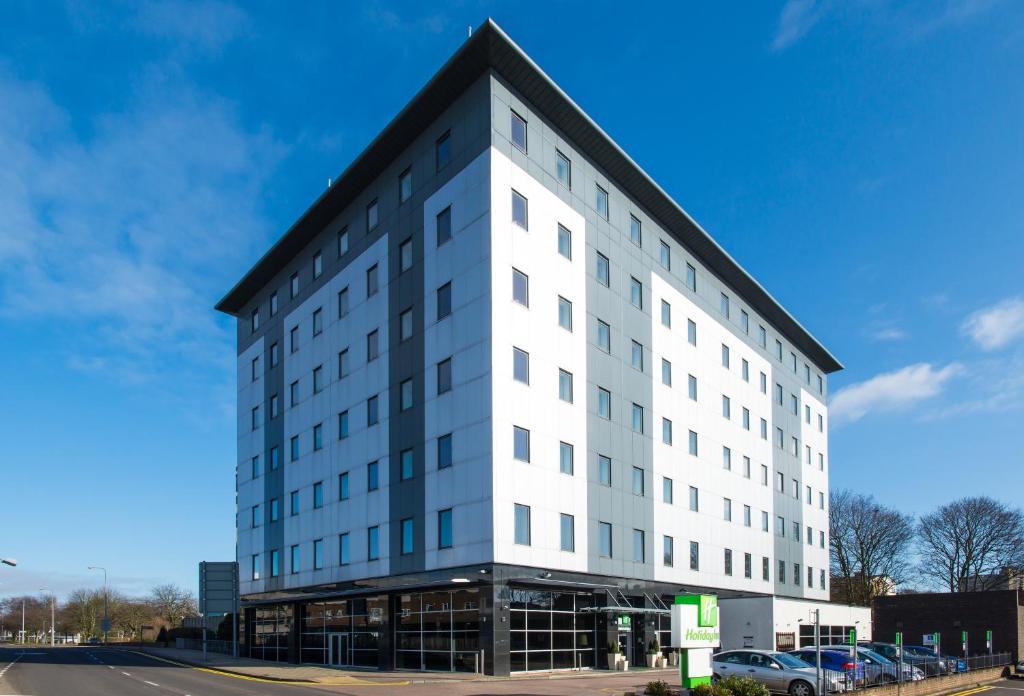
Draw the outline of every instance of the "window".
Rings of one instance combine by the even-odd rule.
[[[528,201],[524,196],[513,189],[511,192],[511,199],[512,221],[517,225],[528,230]]]
[[[667,270],[671,270],[671,251],[670,247],[664,240],[660,241],[659,261],[663,268]]]
[[[749,315],[745,310],[741,310],[740,321],[741,328],[744,333],[749,333]]]
[[[643,530],[633,529],[633,561],[639,563],[645,563],[645,533]]]
[[[632,341],[631,356],[631,363],[633,368],[643,372],[643,345],[634,340]]]
[[[453,544],[452,521],[452,508],[438,511],[438,549],[444,549],[451,548]]]
[[[300,548],[297,544],[290,547],[290,570],[291,574],[295,574],[299,572],[300,566]]]
[[[257,330],[258,332],[260,321],[259,308],[257,307],[252,310],[251,319],[251,330],[254,334]]]
[[[760,391],[763,395],[767,393],[767,377],[766,373],[762,372],[760,374]]]
[[[529,368],[529,353],[513,346],[513,379],[525,384],[529,384],[530,379]]]
[[[752,523],[752,511],[750,505],[743,505],[743,523],[745,527],[751,527]]]
[[[379,489],[379,465],[377,461],[372,461],[367,466],[367,491],[375,491]]]
[[[722,343],[721,350],[721,360],[723,368],[729,369],[730,365],[730,350],[728,346]]]
[[[818,375],[817,377],[818,389],[819,394],[823,394],[823,388],[824,382],[822,376]]]
[[[824,492],[819,492],[819,509],[824,510],[825,508],[825,504],[824,506],[825,499]]]
[[[339,500],[342,501],[349,499],[350,494],[349,483],[349,472],[344,472],[339,474],[338,478],[339,488]]]
[[[598,251],[596,254],[596,275],[598,282],[606,287],[610,287],[610,266],[609,259]]]
[[[338,375],[339,379],[346,377],[349,373],[350,368],[349,365],[349,360],[348,349],[346,348],[338,353]]]
[[[751,461],[749,457],[745,456],[743,458],[743,474],[745,478],[750,479],[751,477]]]
[[[401,555],[407,555],[413,553],[414,545],[414,526],[412,518],[405,518],[400,521],[400,543]]]
[[[348,437],[349,433],[349,414],[347,410],[338,413],[338,421],[339,439],[344,439]]]
[[[531,543],[531,534],[530,507],[519,504],[514,504],[514,540],[516,544],[529,546]]]
[[[323,379],[323,367],[321,365],[314,368],[313,373],[313,389],[314,393],[318,393],[324,388]]]
[[[661,302],[661,321],[662,325],[668,328],[671,328],[671,305],[667,301],[663,300]]]
[[[819,587],[822,591],[826,589],[826,574],[824,569],[819,570]]]
[[[299,326],[295,326],[290,329],[290,352],[293,353],[297,352],[299,345]]]
[[[277,498],[273,498],[270,502],[270,522],[277,522],[280,518],[279,500]]]
[[[299,514],[300,508],[299,493],[297,490],[290,493],[290,509],[289,511],[291,516],[295,516]]]
[[[413,254],[412,239],[410,238],[402,242],[399,247],[399,272],[403,273],[407,271],[412,267],[413,259]]]
[[[367,334],[367,362],[370,362],[376,359],[379,355],[379,333],[376,329]]]
[[[769,515],[767,511],[761,511],[761,531],[767,533],[769,530]]]
[[[634,466],[632,469],[632,494],[643,497],[645,495],[644,476],[644,472],[642,468]]]
[[[340,319],[345,317],[349,312],[349,292],[347,286],[338,292],[337,299],[338,297],[338,318]]]
[[[269,301],[270,316],[272,317],[276,315],[278,311],[278,296],[277,292],[273,292],[270,296]]]
[[[259,455],[251,457],[251,478],[255,478],[259,477],[260,473],[259,462]]]
[[[512,268],[513,284],[513,300],[518,303],[524,306],[529,306],[529,285],[528,276],[517,269]]]
[[[762,581],[770,581],[770,559],[767,557],[762,557]]]
[[[405,449],[400,454],[400,480],[408,480],[413,478],[414,472],[413,449]]]
[[[367,298],[374,295],[379,291],[378,272],[378,265],[374,263],[366,272],[366,276]]]
[[[451,299],[451,281],[441,286],[436,292],[437,316],[438,321],[450,315],[452,310]]]
[[[598,396],[597,412],[599,416],[606,419],[610,419],[610,392],[607,390],[600,387],[597,388]]]
[[[560,442],[559,458],[560,466],[560,472],[564,474],[573,475],[574,471],[574,450],[573,445],[564,442]]]
[[[799,403],[798,399],[796,395],[791,394],[790,405],[790,410],[793,415],[799,415]]]
[[[514,450],[513,454],[515,459],[525,462],[530,462],[530,431],[524,428],[517,426],[513,426],[514,436],[513,440]]]
[[[412,309],[410,308],[401,313],[399,319],[399,340],[404,341],[408,340],[412,337],[413,321]]]
[[[667,504],[673,504],[673,480],[667,477],[663,477],[663,502]]]
[[[318,509],[323,507],[323,482],[316,482],[313,486],[313,508]]]
[[[558,297],[558,323],[560,327],[568,331],[572,332],[572,303],[563,297]]]
[[[321,422],[313,426],[313,447],[314,451],[320,451],[323,447],[323,426]]]
[[[783,359],[782,355],[783,353],[783,349],[781,341],[777,340],[775,341],[776,353],[776,359],[781,363]]]
[[[776,472],[776,490],[779,492],[784,492],[784,474],[781,472]]]
[[[699,544],[695,541],[691,541],[689,545],[689,561],[690,569],[694,571],[699,570]]]
[[[786,565],[784,560],[778,560],[777,581],[779,583],[785,583],[786,579]]]
[[[597,346],[607,353],[610,353],[610,326],[606,323],[600,320],[597,320]]]
[[[639,309],[643,309],[643,294],[642,283],[634,277],[631,277],[630,290],[630,298],[631,304]]]
[[[440,436],[437,440],[437,465],[438,469],[444,469],[452,466],[452,433]]]
[[[784,449],[784,434],[781,428],[776,428],[776,445],[779,450]]]
[[[251,507],[251,527],[258,527],[261,521],[260,514],[260,507],[258,504]]]
[[[260,408],[257,404],[257,406],[253,407],[251,411],[251,430],[255,431],[259,428],[260,424]]]
[[[697,378],[692,374],[688,376],[688,397],[690,400],[697,401]]]
[[[571,189],[571,161],[562,153],[556,150],[556,177],[560,184]]]
[[[699,491],[696,487],[690,486],[689,489],[689,510],[695,512],[699,512]]]
[[[750,430],[750,413],[749,408],[743,407],[742,412],[742,426],[744,430]]]
[[[731,470],[731,450],[728,446],[723,446],[722,451],[722,462],[723,469],[727,470]]]
[[[379,220],[378,202],[375,198],[372,202],[367,205],[366,213],[367,232],[371,231],[377,227]]]
[[[722,416],[727,419],[731,419],[731,400],[728,396],[722,395]]]
[[[697,346],[697,329],[696,325],[694,321],[688,318],[687,323],[687,339],[689,343],[693,346]]]
[[[564,402],[573,403],[573,375],[571,373],[559,368],[559,399]]]
[[[819,470],[823,471],[824,469],[824,460],[823,453],[819,453],[818,456],[818,462]]]
[[[759,324],[758,329],[758,343],[761,348],[766,348],[767,335],[765,327]]]
[[[800,585],[800,563],[793,563],[793,585]]]
[[[349,533],[343,533],[339,535],[339,561],[340,565],[346,565],[350,563],[350,550]]]
[[[785,537],[785,519],[781,516],[777,516],[776,521],[776,535],[783,538]]]
[[[597,214],[605,220],[609,220],[609,201],[607,191],[599,185],[595,185],[596,191],[595,207]]]
[[[343,227],[337,234],[337,245],[338,257],[340,258],[348,252],[349,248],[349,235],[347,227]]]
[[[602,455],[598,455],[599,481],[602,485],[610,487],[612,483],[611,466],[611,460],[609,457]]]
[[[694,266],[688,263],[686,265],[686,285],[691,291],[696,292],[696,270]]]
[[[663,538],[663,564],[667,567],[672,567],[674,564],[674,541],[673,537],[665,535]]]
[[[412,189],[411,168],[408,168],[400,174],[398,182],[399,196],[400,203],[403,203],[411,197],[412,193]]]
[[[760,421],[760,436],[762,440],[767,440],[767,428],[768,428],[766,419],[762,418]]]
[[[558,246],[558,253],[567,259],[571,260],[572,256],[572,239],[571,232],[560,223],[558,226],[558,238],[557,242]]]
[[[818,414],[817,419],[818,432],[823,432],[823,416],[822,414]]]
[[[278,343],[275,342],[271,345],[270,350],[270,367],[272,368],[277,366],[279,362],[279,350]]]
[[[405,411],[411,409],[413,405],[413,382],[411,378],[400,382],[400,410]]]
[[[667,445],[672,445],[673,438],[672,427],[672,420],[663,417],[662,422],[662,435],[663,443]]]
[[[723,498],[723,517],[724,521],[731,522],[732,520],[732,501],[728,498]]]
[[[632,215],[630,215],[630,241],[638,247],[642,247],[642,236],[641,223],[639,219]]]
[[[526,121],[514,111],[510,111],[510,131],[512,144],[524,153],[527,153],[527,134]]]
[[[290,458],[292,462],[297,461],[300,455],[299,440],[299,435],[291,436],[290,443]]]
[[[317,252],[313,257],[313,278],[316,279],[321,276],[323,271],[322,256],[322,252]]]
[[[668,386],[672,386],[672,367],[671,362],[665,359],[662,359],[662,381],[664,385]]]
[[[798,370],[797,363],[798,365],[797,357],[795,353],[791,352],[790,354],[791,362],[792,369],[795,374]]]
[[[752,556],[748,553],[744,553],[744,578],[749,579],[752,577]]]
[[[823,531],[819,531],[819,547],[823,549],[825,548],[825,532]]]
[[[452,390],[452,359],[448,358],[438,363],[437,368],[437,395],[443,394]]]
[[[450,161],[451,157],[450,136],[450,131],[446,131],[435,143],[435,168],[436,172],[440,172]]]
[[[731,576],[733,573],[733,561],[732,550],[727,548],[728,549],[724,549],[724,572],[727,576]]]
[[[279,466],[280,459],[279,456],[279,450],[276,446],[271,448],[270,453],[270,470],[276,470]]]
[[[368,555],[368,560],[375,560],[379,559],[379,526],[373,526],[368,529],[367,539]]]
[[[809,386],[810,383],[810,368],[808,364],[804,363],[804,367],[805,381]]]
[[[730,301],[729,296],[724,293],[721,293],[720,298],[720,311],[723,317],[729,320],[730,316]]]
[[[571,514],[560,513],[560,550],[568,552],[575,552],[574,535],[574,518]]]
[[[451,215],[451,207],[449,206],[437,214],[435,223],[436,237],[436,246],[439,247],[451,240],[452,236]]]
[[[598,522],[599,534],[599,555],[602,557],[611,558],[613,554],[612,541],[612,529],[610,523],[602,522]]]
[[[633,431],[639,433],[644,433],[644,420],[643,407],[633,402],[631,412],[632,416],[631,421],[631,426]]]
[[[297,272],[292,274],[290,278],[290,296],[293,300],[299,293],[299,277]]]
[[[741,359],[741,377],[745,382],[749,382],[749,362],[745,359]]]
[[[813,528],[809,525],[805,526],[807,545],[812,547],[814,542],[813,539]]]

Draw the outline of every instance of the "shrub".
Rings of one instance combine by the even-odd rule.
[[[691,690],[692,696],[715,696],[715,686],[708,684],[699,684]]]
[[[648,654],[654,654],[660,652],[660,647],[657,638],[653,638],[648,645]]]
[[[670,696],[671,692],[668,683],[663,680],[655,680],[647,683],[644,693],[650,696]]]
[[[718,686],[734,696],[769,696],[769,690],[763,684],[747,677],[730,676],[719,682]]]

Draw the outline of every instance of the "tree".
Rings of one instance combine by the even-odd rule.
[[[152,622],[155,615],[154,606],[146,599],[127,599],[119,604],[117,613],[114,618],[114,622],[129,638],[134,639],[141,634],[142,626]]]
[[[163,619],[167,624],[173,626],[178,625],[184,616],[195,615],[197,611],[197,604],[193,595],[185,589],[173,584],[164,584],[153,588],[151,601],[156,615]]]
[[[65,618],[65,624],[70,631],[87,637],[96,635],[99,627],[99,622],[103,615],[103,591],[87,589],[78,589],[71,593],[62,608],[62,614]]]
[[[1004,578],[1003,574],[1024,568],[1024,513],[987,496],[963,498],[942,506],[920,519],[917,529],[920,561],[918,569],[921,576],[935,585],[951,592],[992,589]]]
[[[894,509],[882,506],[872,497],[841,489],[830,494],[829,521],[831,564],[834,591],[845,596],[846,601],[852,604],[869,605],[874,598],[906,580],[911,570],[908,551],[914,535],[913,518]]]

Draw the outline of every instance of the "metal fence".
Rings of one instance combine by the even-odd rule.
[[[217,639],[207,639],[206,644],[207,652],[211,652],[231,655],[233,651],[233,646],[232,641],[221,640]],[[203,651],[203,642],[201,639],[181,638],[176,638],[176,647],[180,649],[186,649]]]
[[[859,658],[855,666],[852,659],[841,669],[828,669],[824,662],[822,671],[823,691],[827,693],[843,693],[860,689],[939,677],[994,667],[1004,666],[1012,664],[1012,655],[1007,652],[966,657],[905,655],[903,661],[886,664],[870,664]]]

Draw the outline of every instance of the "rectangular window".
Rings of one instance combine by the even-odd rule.
[[[727,419],[731,419],[731,400],[728,396],[722,395],[722,416]]]
[[[721,360],[723,368],[730,369],[730,350],[728,345],[722,344],[721,349]]]
[[[740,321],[741,329],[745,334],[749,333],[749,315],[745,310],[741,310],[741,314]]]
[[[558,238],[557,243],[558,253],[567,259],[571,260],[572,256],[572,236],[570,231],[559,223],[558,228]]]
[[[672,385],[672,367],[671,362],[665,359],[662,359],[662,381],[664,385],[671,387]]]
[[[784,538],[785,536],[785,519],[781,516],[777,516],[776,521],[776,525],[775,532],[777,536]]]
[[[412,337],[413,325],[413,320],[412,309],[410,308],[401,313],[399,319],[399,340],[404,341],[408,340]]]
[[[528,385],[530,380],[529,359],[529,353],[513,346],[513,376],[514,380]]]
[[[338,353],[338,378],[340,379],[348,376],[350,370],[349,363],[349,353],[347,347]]]
[[[697,487],[689,486],[689,510],[695,512],[699,512],[699,491]]]
[[[400,480],[408,480],[414,477],[414,464],[413,449],[407,449],[400,452]]]
[[[261,519],[260,518],[260,507],[258,504],[251,507],[251,526],[256,527],[260,526]]]
[[[692,374],[688,376],[688,398],[693,401],[697,401],[697,378]]]
[[[379,222],[379,216],[378,203],[376,199],[375,199],[369,203],[366,208],[366,224],[368,232],[374,230],[377,226]]]
[[[379,465],[377,461],[373,461],[367,464],[367,491],[375,491],[379,489]]]
[[[411,378],[400,383],[400,411],[407,411],[413,407],[413,383]]]
[[[314,368],[313,373],[313,389],[314,393],[319,393],[324,388],[323,377],[323,367],[321,365]]]
[[[670,247],[663,239],[660,243],[659,261],[663,268],[667,270],[671,270],[671,251]]]
[[[349,533],[343,533],[339,535],[339,561],[340,565],[346,565],[350,563],[350,550]]]
[[[290,296],[293,300],[299,293],[299,276],[297,272],[292,274],[290,278]]]
[[[399,200],[402,204],[412,196],[412,187],[411,168],[408,168],[400,174],[398,180]]]
[[[338,257],[340,258],[348,252],[349,248],[349,235],[347,227],[343,227],[337,234],[337,247]]]
[[[376,329],[367,334],[367,338],[366,342],[367,348],[367,362],[371,362],[379,357],[379,331]]]
[[[674,541],[673,537],[665,535],[663,538],[663,564],[667,567],[672,567],[674,564]]]
[[[571,190],[571,160],[562,153],[556,150],[556,177],[560,184]]]
[[[762,440],[767,440],[767,433],[768,427],[766,419],[762,418],[760,421],[760,436]]]
[[[749,382],[749,362],[745,359],[741,359],[741,377],[745,382]]]
[[[292,407],[296,407],[299,401],[299,381],[297,380],[292,382],[289,389],[289,399],[290,397],[289,406]]]
[[[610,266],[609,259],[598,251],[596,254],[596,277],[599,283],[606,287],[610,287]]]
[[[633,561],[639,563],[645,563],[645,533],[643,530],[633,529]]]
[[[723,446],[722,451],[722,455],[723,469],[727,470],[731,470],[731,450],[728,446]]]
[[[260,320],[259,308],[257,307],[252,310],[251,319],[251,332],[253,333],[257,332],[259,328]]]
[[[295,516],[299,514],[300,508],[299,492],[297,490],[290,493],[290,516]]]
[[[697,329],[696,325],[694,321],[688,318],[687,323],[687,339],[690,345],[695,346],[697,345]]]
[[[597,390],[598,396],[597,411],[599,416],[605,419],[610,419],[610,392],[598,386]]]
[[[745,527],[751,527],[752,523],[752,511],[750,505],[743,505],[743,523]]]
[[[762,581],[770,581],[770,559],[767,557],[762,557]]]
[[[689,544],[689,560],[690,570],[697,571],[699,570],[699,544],[695,541],[691,541]]]
[[[314,451],[322,450],[323,444],[323,427],[322,423],[314,425],[313,430],[313,447]]]
[[[631,304],[639,309],[643,309],[643,292],[642,283],[634,277],[631,277],[630,290],[630,298]]]
[[[349,312],[349,295],[348,286],[339,291],[337,295],[338,303],[338,318],[340,319],[345,317]]]
[[[523,195],[513,189],[511,193],[512,222],[521,227],[528,230],[528,201]]]
[[[517,426],[513,426],[514,436],[513,440],[514,444],[514,449],[513,453],[514,459],[525,462],[530,462],[530,431],[524,428]]]
[[[444,549],[451,548],[453,544],[452,515],[452,508],[438,511],[438,549]]]
[[[529,283],[528,276],[517,269],[513,268],[512,270],[513,300],[521,305],[529,307]]]
[[[574,518],[571,514],[560,513],[560,550],[568,552],[575,552],[574,533]]]
[[[368,552],[367,556],[370,561],[379,559],[379,526],[373,526],[368,528],[367,543]]]
[[[279,466],[280,461],[279,454],[279,448],[276,446],[271,448],[270,453],[270,470],[276,470]]]
[[[793,563],[793,585],[800,585],[800,563]]]
[[[598,522],[599,536],[599,556],[609,558],[613,557],[612,538],[612,528],[610,523],[602,522]]]
[[[793,415],[799,415],[799,403],[798,399],[796,395],[791,394],[790,405],[790,410]]]
[[[527,145],[527,133],[526,120],[520,116],[514,111],[510,111],[510,132],[512,144],[524,153],[528,152]]]
[[[338,427],[339,439],[344,439],[348,437],[349,433],[349,412],[346,410],[338,414]]]
[[[781,428],[776,428],[776,445],[779,450],[784,449],[784,434]]]
[[[643,345],[634,340],[633,339],[631,350],[631,364],[633,368],[643,372]]]
[[[748,579],[752,579],[752,556],[748,553],[744,553],[744,578]]]
[[[450,205],[437,214],[435,222],[436,242],[436,246],[439,247],[451,240],[452,236],[451,211]]]
[[[366,279],[367,297],[370,297],[376,294],[379,290],[378,265],[374,263],[366,272]]]
[[[318,509],[323,507],[323,482],[316,482],[313,486],[313,508]]]
[[[720,311],[723,317],[729,320],[730,316],[730,300],[729,296],[724,293],[721,293],[720,298]]]
[[[280,514],[279,501],[276,497],[270,500],[270,522],[277,522],[280,518]]]
[[[632,215],[630,215],[630,239],[632,243],[639,247],[642,247],[642,236],[641,223],[639,219]]]
[[[573,475],[574,471],[574,450],[573,445],[564,442],[560,442],[559,461],[560,459],[560,472],[569,475]]]
[[[279,362],[279,350],[278,343],[275,342],[271,345],[270,350],[270,367],[273,368],[277,366]]]
[[[438,321],[450,315],[452,310],[451,287],[451,281],[438,288],[436,293],[437,311],[437,319]]]
[[[413,252],[412,239],[410,238],[402,242],[399,247],[399,273],[403,273],[407,271],[412,267],[413,259]]]
[[[339,486],[339,500],[341,501],[348,500],[350,495],[349,482],[349,472],[344,472],[339,474],[338,480]]]
[[[323,271],[322,256],[322,252],[317,252],[313,257],[313,278],[316,279],[321,276]]]
[[[440,172],[450,161],[451,156],[450,137],[450,131],[446,131],[435,143],[435,168],[436,172]]]
[[[663,300],[661,302],[661,321],[662,325],[668,328],[671,328],[671,305],[667,301]]]
[[[597,346],[607,353],[610,353],[610,326],[606,323],[600,320],[597,320]]]
[[[724,549],[724,571],[725,575],[730,576],[733,574],[733,563],[732,550],[727,548],[728,549]]]
[[[758,329],[758,343],[761,348],[766,348],[767,335],[765,327],[759,324]]]
[[[632,411],[631,426],[633,431],[639,433],[644,433],[644,416],[643,407],[633,402],[632,407]]]
[[[609,457],[602,455],[598,455],[599,481],[602,485],[610,487],[612,484],[611,461]]]
[[[795,374],[798,369],[797,365],[798,365],[797,357],[795,353],[791,352],[790,354],[791,362],[792,369]]]
[[[452,466],[453,459],[452,456],[452,433],[440,436],[437,440],[437,465],[438,469],[444,469]]]
[[[272,317],[276,315],[278,311],[278,296],[277,292],[273,292],[270,296],[269,300],[270,316]]]
[[[777,581],[779,583],[786,583],[786,564],[784,560],[778,560]]]
[[[760,392],[763,394],[767,394],[767,377],[766,373],[762,372],[760,374]]]
[[[688,263],[686,265],[686,285],[691,291],[696,292],[696,270],[694,266]]]
[[[299,326],[295,326],[290,329],[290,352],[293,353],[297,352],[299,347]]]
[[[642,468],[634,466],[632,469],[632,494],[643,497],[645,493],[644,478],[644,472]]]
[[[437,368],[437,394],[440,395],[452,390],[452,359],[448,358],[438,363]]]
[[[777,340],[775,341],[776,353],[776,359],[781,363],[783,359],[783,349],[781,341]]]
[[[519,504],[514,504],[514,540],[516,544],[529,546],[531,543],[531,532],[530,507]]]
[[[560,327],[568,331],[572,332],[572,303],[563,297],[558,297],[558,322]]]
[[[290,442],[290,460],[294,462],[298,460],[300,455],[300,447],[299,436],[297,435],[291,437]]]
[[[784,474],[781,472],[776,472],[776,490],[779,492],[784,492]]]
[[[405,518],[400,521],[400,543],[401,555],[408,555],[413,553],[414,547],[414,526],[412,518]]]
[[[259,460],[259,455],[251,457],[251,478],[255,478],[259,477],[260,473]]]
[[[260,424],[260,407],[257,405],[251,409],[251,430],[255,431],[259,428]]]
[[[291,574],[298,574],[300,567],[300,548],[297,544],[290,547],[290,570]]]
[[[698,436],[695,431],[689,430],[689,454],[693,456],[698,456]]]
[[[750,413],[749,408],[743,407],[742,412],[742,426],[744,430],[750,430]]]
[[[769,530],[769,515],[767,511],[761,511],[761,531],[767,533]]]
[[[662,433],[663,443],[667,445],[672,445],[673,440],[672,421],[666,418],[662,418]]]
[[[674,496],[673,485],[673,480],[667,477],[663,477],[663,502],[667,504],[672,504]]]
[[[818,414],[817,419],[817,424],[818,430],[819,432],[823,432],[823,416],[822,414]]]
[[[609,220],[609,203],[608,192],[599,185],[595,185],[596,190],[595,203],[595,207],[597,214],[605,220]]]
[[[724,521],[731,522],[732,520],[732,501],[728,498],[723,498],[723,517]]]

